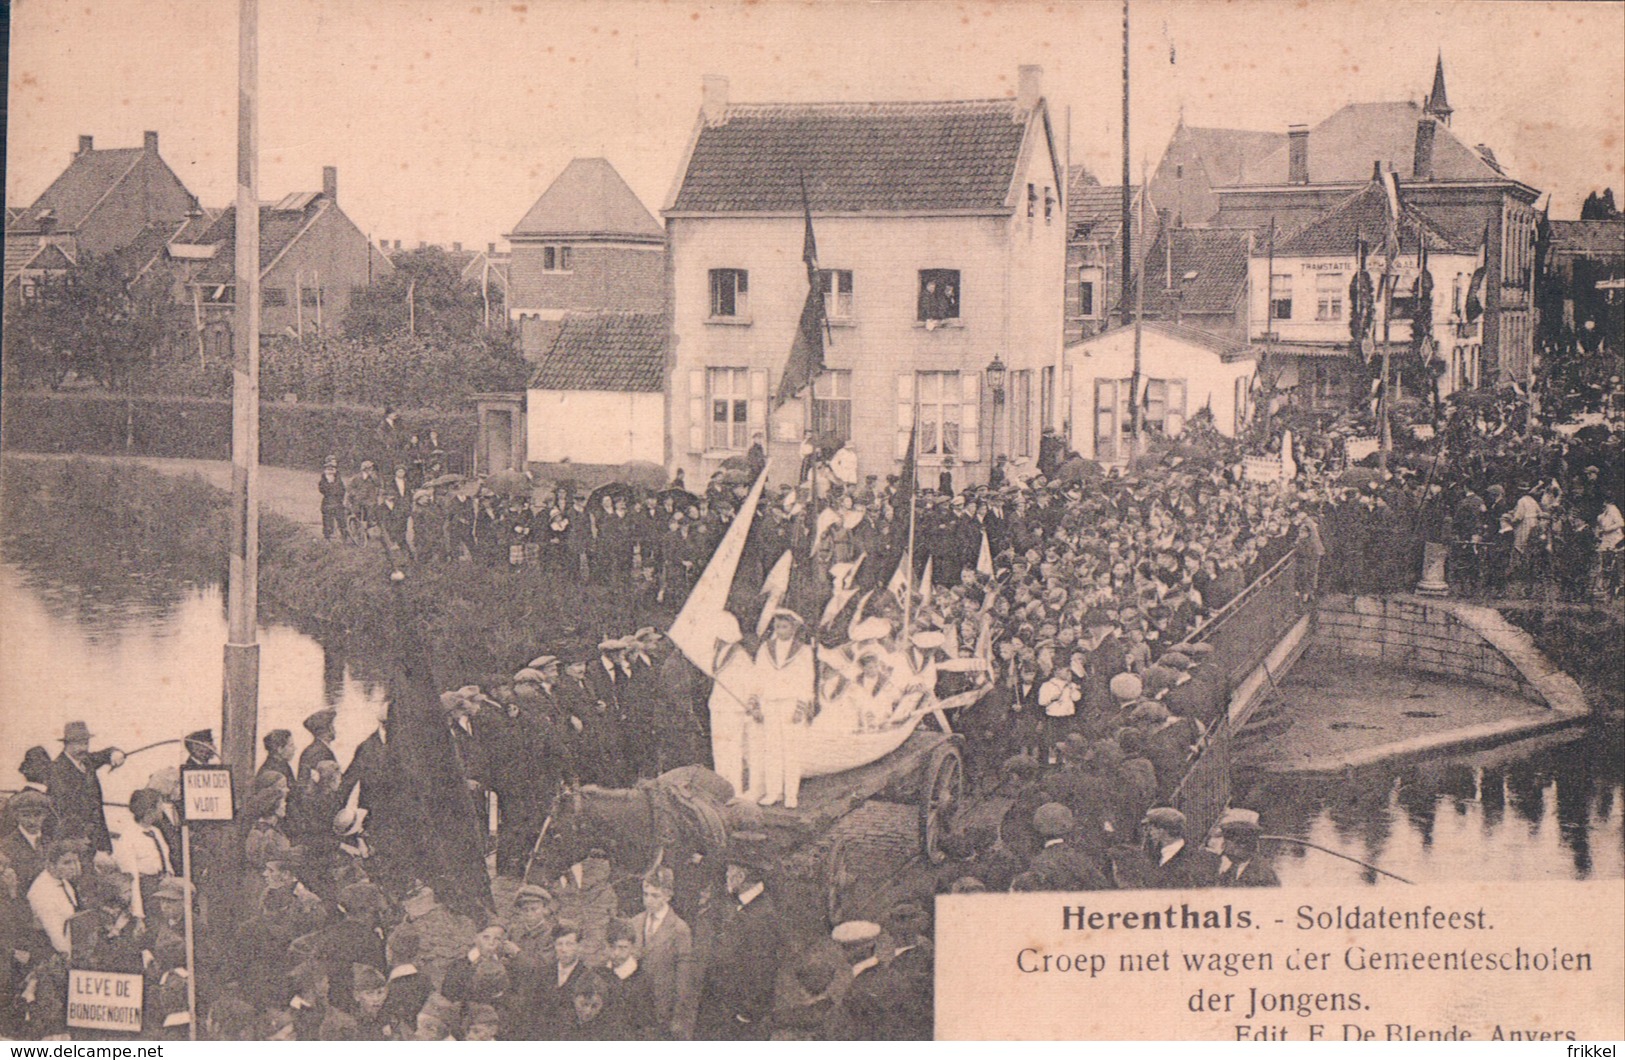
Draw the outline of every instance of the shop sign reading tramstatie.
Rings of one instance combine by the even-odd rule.
[[[231,821],[234,813],[231,770],[221,767],[193,767],[182,770],[184,819],[187,823],[202,821]]]

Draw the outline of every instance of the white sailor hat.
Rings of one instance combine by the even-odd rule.
[[[883,639],[890,635],[892,628],[891,623],[885,618],[878,616],[871,616],[853,624],[850,628],[851,639],[855,641],[874,641]]]
[[[878,938],[881,932],[880,924],[868,921],[846,921],[836,926],[833,930],[831,936],[834,941],[843,945],[856,943],[871,942]]]

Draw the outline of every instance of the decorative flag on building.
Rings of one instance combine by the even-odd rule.
[[[783,373],[774,403],[775,410],[801,393],[823,372],[827,322],[823,290],[817,262],[816,246],[804,176],[801,183],[805,220],[803,259],[807,268],[809,289],[790,354]]]

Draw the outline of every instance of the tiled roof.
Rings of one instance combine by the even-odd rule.
[[[5,243],[4,266],[5,281],[9,283],[14,276],[23,269],[39,250],[41,245],[37,238],[22,238],[8,237]]]
[[[1349,183],[1369,180],[1374,162],[1381,161],[1405,179],[1413,179],[1417,125],[1424,110],[1412,101],[1348,104],[1309,130],[1307,166],[1310,183]],[[1447,125],[1437,125],[1433,153],[1433,180],[1501,180],[1503,175],[1457,137]],[[1288,182],[1288,148],[1285,144],[1248,170],[1244,184],[1280,184]]]
[[[1286,145],[1286,134],[1255,130],[1186,126],[1182,129],[1189,139],[1211,185],[1217,186],[1256,182],[1254,173],[1260,160]]]
[[[134,238],[128,246],[119,251],[119,257],[132,274],[138,274],[147,269],[163,257],[166,248],[190,222],[171,222],[147,224]]]
[[[24,270],[64,270],[72,268],[75,263],[59,245],[54,243],[43,244],[32,238],[26,237],[20,240],[8,240],[6,244],[4,282],[9,286]]]
[[[664,240],[664,229],[609,162],[602,158],[578,158],[572,160],[541,196],[515,228],[512,235],[538,238],[612,236]]]
[[[1351,254],[1355,252],[1356,240],[1363,239],[1369,247],[1380,243],[1387,229],[1390,213],[1386,190],[1374,180],[1360,191],[1348,197],[1323,216],[1283,239],[1278,236],[1275,248],[1276,255],[1305,256]],[[1430,252],[1476,253],[1482,241],[1482,233],[1455,233],[1414,205],[1402,201],[1399,233],[1401,254],[1416,253],[1416,234],[1420,225]],[[1260,252],[1268,245],[1259,243]]]
[[[1253,348],[1243,341],[1170,321],[1145,319],[1143,323],[1143,330],[1207,350],[1228,361],[1248,356],[1253,352]],[[1089,343],[1120,332],[1132,330],[1133,324],[1119,325],[1082,341]]]
[[[281,210],[262,204],[260,208],[260,266],[263,271],[293,242],[319,212],[328,207],[328,200],[319,195],[300,210]],[[205,283],[232,283],[235,278],[235,206],[225,208],[207,229],[195,239],[195,243],[217,246],[216,254],[199,273],[197,279]]]
[[[1068,226],[1069,240],[1110,243],[1115,240],[1122,227],[1122,185],[1106,186],[1094,184],[1073,187],[1068,207]],[[1131,204],[1138,201],[1140,186],[1135,184],[1131,188]]]
[[[53,231],[74,231],[108,192],[120,182],[140,160],[145,152],[140,148],[82,151],[33,204],[8,226],[18,232],[41,232],[40,216],[46,210],[54,211]]]
[[[1150,279],[1145,289],[1144,306],[1146,314],[1170,318],[1178,311],[1201,314],[1228,313],[1234,311],[1247,281],[1249,243],[1247,230],[1229,229],[1169,228],[1159,233],[1142,260],[1142,275]],[[1190,272],[1196,273],[1190,280],[1183,279]],[[1167,257],[1171,240],[1172,258]]]
[[[664,389],[667,324],[663,314],[617,312],[613,313],[571,313],[566,316],[554,342],[540,362],[529,383],[531,389],[555,391],[608,391],[658,393]]]
[[[1595,257],[1625,257],[1625,219],[1607,220],[1550,221],[1550,246],[1554,253],[1578,254]]]
[[[801,184],[803,177],[812,210],[825,212],[931,210],[1005,210],[1028,121],[1011,99],[982,101],[825,104],[742,104],[730,106],[722,123],[706,125],[699,134],[671,212],[800,212],[803,207]]]

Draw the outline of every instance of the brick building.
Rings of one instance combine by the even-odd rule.
[[[546,355],[568,311],[661,313],[665,308],[665,231],[607,160],[601,158],[573,159],[507,236],[512,249],[508,265],[509,318],[519,325],[522,351],[534,361]]]
[[[762,435],[777,479],[793,478],[800,463],[798,443],[809,428],[846,438],[855,450],[861,475],[894,473],[916,424],[922,475],[953,460],[956,484],[982,481],[995,455],[1034,456],[1041,424],[1057,422],[1056,367],[1061,355],[1066,222],[1060,167],[1038,67],[1022,67],[1015,98],[940,102],[758,104],[730,102],[725,78],[707,77],[699,120],[664,215],[671,247],[670,292],[674,332],[668,413],[668,460],[697,484]],[[830,325],[825,374],[801,397],[770,411],[806,295],[803,186],[812,217]]]
[[[1065,333],[1068,344],[1099,333],[1122,320],[1122,185],[1101,185],[1081,167],[1074,167],[1067,202],[1067,250],[1065,294]],[[1156,212],[1147,212],[1143,232],[1140,220],[1140,185],[1131,186],[1131,253],[1142,258],[1147,244],[1159,232]]]
[[[8,215],[5,233],[5,286],[9,290],[47,272],[64,271],[86,255],[103,256],[126,250],[151,225],[176,230],[198,207],[198,202],[159,154],[159,133],[147,131],[141,148],[95,149],[92,136],[80,135],[77,150],[68,166],[29,207]]]

